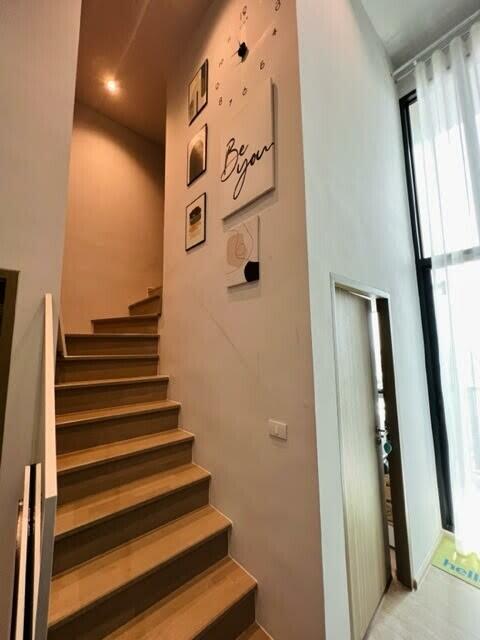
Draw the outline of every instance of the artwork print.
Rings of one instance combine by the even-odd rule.
[[[226,120],[221,137],[219,179],[220,205],[223,219],[275,188],[274,170],[275,164],[275,146],[273,116],[273,90],[271,80],[261,83],[259,90],[249,92],[244,107],[234,116]]]
[[[186,207],[185,232],[185,247],[186,251],[205,242],[206,236],[206,193],[204,193]]]
[[[188,93],[188,111],[189,123],[191,124],[207,104],[208,100],[208,59],[204,62],[193,79],[190,83]]]
[[[255,217],[231,229],[227,232],[226,255],[226,271],[227,287],[234,287],[245,283],[258,281],[260,276],[259,255],[259,216]]]
[[[205,172],[207,159],[207,125],[204,125],[200,131],[189,141],[187,152],[187,185],[191,184]]]

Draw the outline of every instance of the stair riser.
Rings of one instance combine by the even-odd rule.
[[[96,380],[119,379],[123,378],[134,377],[152,376],[158,374],[158,359],[156,356],[146,359],[135,359],[133,360],[125,359],[85,361],[77,361],[61,360],[57,362],[56,373],[56,379],[57,383],[78,382]]]
[[[158,353],[158,336],[135,338],[119,335],[118,339],[107,336],[92,337],[88,336],[83,337],[73,336],[66,336],[67,351],[68,355],[153,355]]]
[[[79,411],[112,407],[145,402],[152,402],[166,399],[168,380],[154,380],[146,382],[116,385],[56,390],[56,409],[58,414],[62,414]]]
[[[104,333],[143,333],[158,334],[158,318],[143,318],[139,316],[134,317],[121,319],[103,320],[100,322],[96,321],[92,321],[93,330],[95,334]]]
[[[209,478],[171,494],[160,498],[83,530],[64,537],[57,540],[55,544],[54,563],[53,573],[56,574],[88,560],[136,537],[148,532],[193,510],[207,505],[209,498]]]
[[[166,447],[97,465],[80,470],[67,473],[58,473],[58,500],[59,504],[74,500],[118,486],[122,484],[166,470],[176,466],[190,463],[192,458],[192,442],[188,442]]]
[[[75,426],[57,427],[57,453],[60,454],[115,442],[141,436],[148,435],[178,427],[178,408],[166,411],[162,411],[115,419],[92,422]]]
[[[48,640],[80,639],[85,640],[99,640],[137,615],[221,559],[225,557],[228,552],[228,537],[227,532],[223,532],[188,553],[153,572],[122,590],[113,594],[109,598],[97,603],[73,619],[65,621],[49,629]]]
[[[146,299],[140,303],[129,306],[129,311],[130,315],[135,316],[146,314],[151,314],[156,313],[160,314],[162,310],[162,303],[161,298],[151,296],[150,299]]]
[[[255,591],[252,591],[245,597],[231,608],[214,624],[208,629],[199,635],[195,636],[195,640],[237,640],[239,635],[242,633],[255,622]]]

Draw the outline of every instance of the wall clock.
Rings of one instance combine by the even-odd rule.
[[[280,35],[277,25],[279,13],[285,0],[258,0],[254,3],[250,3],[240,0],[238,4],[238,13],[232,31],[226,35],[223,46],[214,65],[215,79],[215,101],[218,107],[225,109],[240,107],[249,90],[253,90],[257,84],[268,78],[270,61],[273,57]]]

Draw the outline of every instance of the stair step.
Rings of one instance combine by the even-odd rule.
[[[175,429],[145,436],[141,436],[117,442],[63,454],[57,457],[57,471],[59,476],[117,460],[123,459],[134,455],[183,443],[191,443],[194,438],[193,434],[179,429]]]
[[[54,574],[87,560],[146,532],[161,526],[167,522],[208,504],[210,473],[195,465],[188,464],[127,483],[120,486],[64,504],[57,509],[55,536]]]
[[[239,603],[256,589],[256,582],[239,565],[229,558],[225,558],[215,565],[122,627],[107,636],[106,640],[178,640],[192,640],[198,638],[208,638],[208,630]],[[222,640],[228,640],[227,636],[221,636]]]
[[[159,286],[155,287],[149,287],[147,291],[148,295],[149,296],[162,295],[163,290],[163,286]]]
[[[88,410],[165,400],[169,377],[164,375],[147,376],[118,379],[112,379],[56,384],[56,409],[59,414],[64,414]]]
[[[130,438],[159,432],[177,427],[180,404],[169,400],[155,402],[141,403],[122,406],[80,411],[62,415],[57,415],[57,453],[61,454],[77,450],[106,444]]]
[[[158,354],[158,349],[159,335],[147,333],[146,334],[138,333],[125,334],[121,333],[96,333],[90,334],[73,333],[65,335],[68,355],[123,355],[146,354]]]
[[[146,297],[129,305],[129,314],[132,316],[142,315],[156,313],[161,314],[162,310],[162,298],[160,294],[154,294]]]
[[[254,624],[239,636],[237,640],[271,640],[271,637],[256,624]]]
[[[57,359],[56,374],[56,381],[60,383],[122,378],[154,375],[158,374],[158,364],[159,358],[158,354],[140,355],[96,355],[68,356]]]
[[[189,573],[184,566],[179,574],[174,562],[183,557],[187,560],[189,552],[222,534],[226,534],[231,524],[224,516],[208,505],[176,520],[53,578],[51,590],[49,616],[49,638],[77,638],[104,637],[100,635],[89,635],[89,630],[94,627],[94,634],[103,634],[102,625],[112,624],[112,620],[102,614],[102,608],[115,606],[118,621],[122,615],[131,616],[142,608],[142,596],[146,608],[154,602],[163,588],[169,593],[172,582]],[[156,589],[151,590],[153,574],[156,580]],[[165,585],[161,574],[163,567],[166,571]]]
[[[152,314],[132,315],[96,319],[92,320],[93,329],[95,334],[102,333],[141,333],[158,334],[158,327],[159,313]]]
[[[177,429],[126,440],[63,454],[57,457],[58,502],[61,504],[117,486],[177,466],[190,463],[192,458],[192,450],[193,434]]]
[[[140,403],[95,409],[90,409],[57,415],[56,423],[58,428],[60,429],[87,424],[94,422],[109,421],[128,416],[170,411],[175,410],[179,410],[181,406],[179,402],[168,400]]]
[[[210,473],[193,464],[189,464],[140,479],[127,484],[68,503],[58,508],[57,513],[55,535],[59,538],[114,516],[160,496],[166,496],[179,491],[190,485],[210,479]]]

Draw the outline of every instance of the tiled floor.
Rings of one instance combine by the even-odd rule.
[[[480,640],[480,590],[461,581],[431,566],[418,592],[410,592],[394,580],[373,623],[368,640]]]

